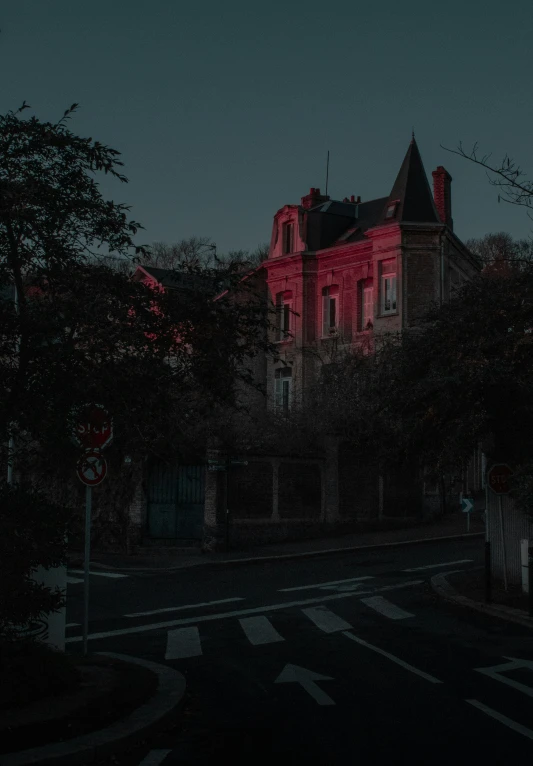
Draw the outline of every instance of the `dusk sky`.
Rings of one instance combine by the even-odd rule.
[[[131,216],[146,226],[137,243],[174,242],[193,235],[212,238],[220,251],[254,248],[270,239],[273,214],[285,203],[298,203],[313,185],[325,191],[326,155],[330,149],[329,194],[334,198],[360,194],[363,201],[388,194],[409,144],[413,127],[430,182],[432,169],[442,163],[452,175],[452,212],[457,235],[463,239],[505,229],[516,237],[530,237],[533,227],[525,209],[499,203],[483,169],[445,151],[439,144],[455,149],[460,140],[468,149],[476,142],[498,162],[507,151],[529,176],[533,173],[532,130],[531,42],[533,38],[533,2],[529,0],[429,3],[425,0],[366,2],[219,2],[184,3],[179,0],[94,0],[88,3],[77,0],[5,0],[0,5],[0,43],[2,79],[0,114],[18,108],[25,99],[39,119],[56,121],[74,101],[81,105],[69,128],[121,151],[129,184],[122,185],[102,177],[103,195],[132,206]]]

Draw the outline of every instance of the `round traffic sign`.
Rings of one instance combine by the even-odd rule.
[[[487,476],[487,482],[490,489],[497,495],[507,494],[510,492],[509,479],[513,474],[512,469],[506,464],[496,464],[489,469]]]
[[[86,453],[78,460],[77,467],[77,474],[79,479],[85,484],[89,486],[95,486],[103,481],[107,473],[107,464],[105,458],[98,452],[91,451]]]

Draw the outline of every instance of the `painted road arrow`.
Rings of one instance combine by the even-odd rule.
[[[331,677],[326,676],[293,664],[286,664],[284,668],[274,683],[295,682],[300,684],[315,700],[319,705],[335,705],[336,703],[324,692],[316,685],[316,681],[329,680],[335,680]]]

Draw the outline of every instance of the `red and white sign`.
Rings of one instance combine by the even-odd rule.
[[[82,447],[87,450],[102,450],[111,443],[113,436],[113,424],[112,419],[106,409],[101,405],[85,405],[77,409],[73,417],[73,422],[72,439],[77,445]]]
[[[507,494],[510,492],[509,479],[513,474],[512,469],[506,464],[496,464],[490,468],[487,477],[487,482],[490,489],[498,495]]]
[[[77,474],[79,479],[85,484],[89,486],[95,486],[103,481],[107,473],[107,464],[105,458],[98,452],[86,452],[78,461],[77,466]]]

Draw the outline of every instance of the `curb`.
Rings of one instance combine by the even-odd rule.
[[[183,675],[169,667],[134,657],[110,652],[97,652],[101,655],[140,665],[155,673],[159,680],[155,695],[125,718],[117,721],[108,727],[65,742],[53,743],[22,751],[0,755],[0,763],[4,766],[39,766],[62,764],[66,766],[90,763],[100,758],[108,756],[122,749],[127,745],[145,737],[171,717],[182,703],[185,694],[186,682]]]
[[[502,605],[498,606],[475,601],[458,593],[456,589],[447,582],[447,576],[456,573],[461,572],[466,570],[453,570],[453,571],[433,576],[430,581],[432,588],[437,595],[448,601],[473,610],[492,616],[522,625],[526,627],[533,628],[533,620],[528,618],[523,611]],[[485,567],[475,567],[468,571],[477,571]]]
[[[216,561],[209,560],[163,568],[164,567],[119,567],[90,561],[90,566],[101,569],[126,572],[140,572],[163,573],[198,567],[214,567],[233,566],[242,564],[263,563],[282,560],[286,560],[360,551],[434,542],[484,536],[485,531],[428,538],[421,538],[410,540],[330,549],[266,556],[258,556],[246,558],[228,559]]]

